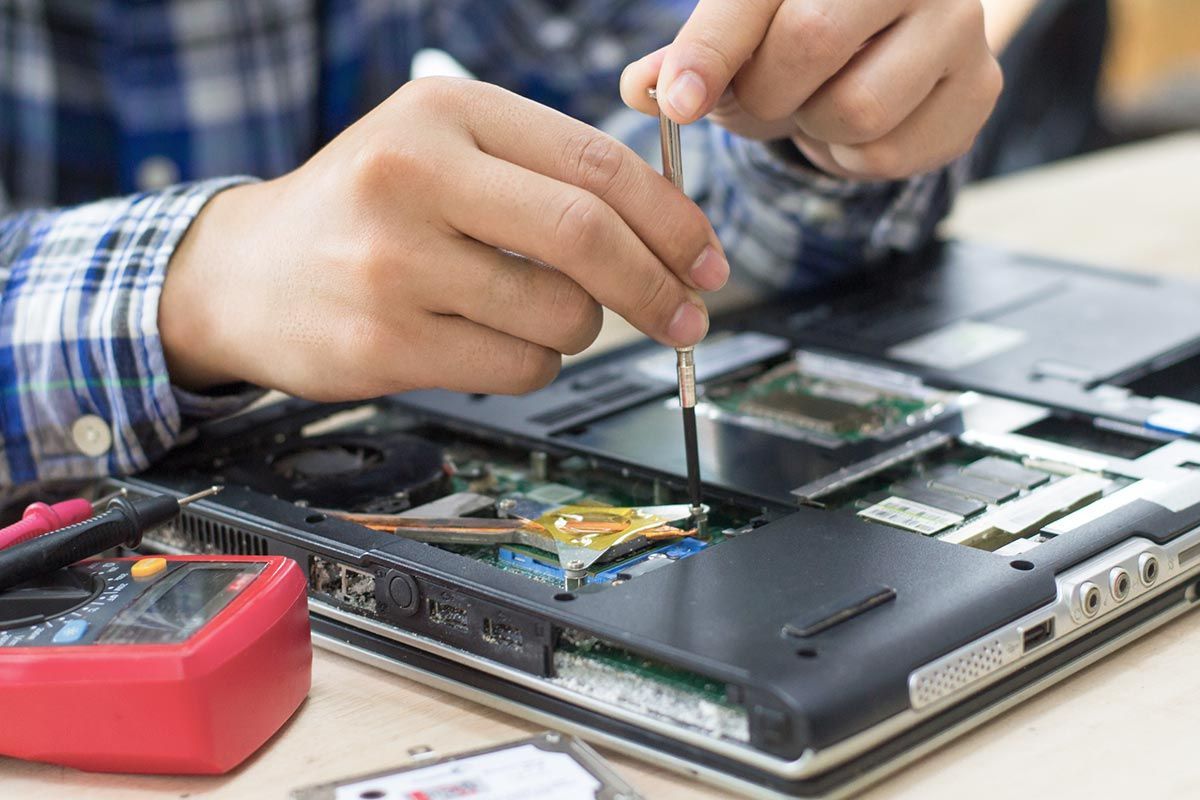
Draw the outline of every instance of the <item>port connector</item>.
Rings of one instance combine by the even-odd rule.
[[[309,586],[316,593],[325,595],[347,606],[373,614],[379,613],[375,596],[375,575],[314,554],[310,555],[309,574]]]
[[[1098,613],[1101,603],[1101,595],[1100,590],[1094,583],[1088,582],[1084,582],[1079,586],[1078,593],[1080,605],[1085,616],[1092,617]]]
[[[483,622],[483,638],[490,643],[506,647],[519,648],[523,646],[524,638],[520,629],[514,626],[502,622],[498,622],[486,617]]]
[[[468,616],[466,608],[449,602],[430,599],[428,603],[428,617],[430,621],[447,628],[465,633],[468,629]]]
[[[1023,652],[1028,652],[1053,638],[1055,627],[1055,619],[1052,617],[1030,628],[1022,630]]]
[[[1131,588],[1131,579],[1129,574],[1124,568],[1116,567],[1111,570],[1109,574],[1109,586],[1111,595],[1115,601],[1122,602],[1129,596]]]
[[[1139,556],[1139,574],[1142,584],[1148,587],[1153,585],[1158,579],[1160,572],[1160,567],[1158,558],[1150,553],[1144,553]]]

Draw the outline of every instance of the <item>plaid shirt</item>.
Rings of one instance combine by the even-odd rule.
[[[237,182],[286,173],[409,78],[414,54],[427,47],[445,50],[475,75],[613,131],[639,151],[658,159],[655,121],[619,109],[618,75],[625,64],[670,40],[694,3],[664,0],[112,0],[0,0],[0,388],[0,489],[139,471],[177,442],[187,421],[228,412],[246,403],[246,396],[193,396],[170,385],[155,318],[165,270],[190,222],[213,194]],[[799,288],[819,282],[838,270],[922,243],[947,207],[959,171],[946,171],[898,183],[854,184],[823,177],[774,155],[771,149],[700,122],[686,131],[689,188],[711,217],[741,277],[771,288]]]

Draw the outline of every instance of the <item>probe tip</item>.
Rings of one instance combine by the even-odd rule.
[[[178,504],[182,507],[190,504],[194,502],[214,495],[220,492],[224,487],[215,485],[204,490],[185,497],[178,500]]]

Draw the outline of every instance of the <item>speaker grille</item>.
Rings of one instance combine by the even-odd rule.
[[[914,709],[925,707],[956,693],[1015,660],[1020,650],[1006,646],[998,638],[983,642],[965,650],[954,653],[914,673],[910,679],[910,701]]]

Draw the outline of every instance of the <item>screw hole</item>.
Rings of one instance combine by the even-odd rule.
[[[1010,562],[1010,566],[1015,569],[1022,571],[1031,571],[1036,567],[1031,561],[1020,559]]]
[[[377,789],[371,789],[360,792],[359,797],[363,800],[377,800],[386,797],[387,792]]]
[[[564,602],[571,601],[575,599],[575,595],[569,592],[561,592],[556,594],[555,594],[553,599],[557,601]]]
[[[326,521],[327,517],[325,514],[317,513],[308,515],[305,519],[305,522],[309,524],[317,524]]]
[[[808,646],[798,647],[795,652],[798,657],[806,659],[809,659],[817,657],[818,653],[814,647]]]

